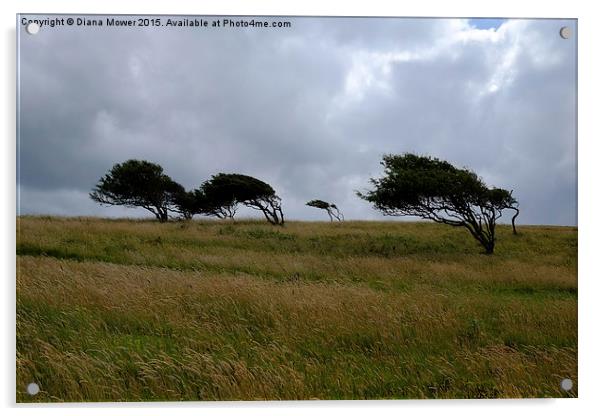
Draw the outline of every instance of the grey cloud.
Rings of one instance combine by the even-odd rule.
[[[86,196],[92,185],[115,163],[134,157],[158,161],[174,179],[191,189],[218,171],[247,173],[266,180],[278,190],[289,218],[320,219],[322,213],[303,205],[311,198],[332,199],[350,218],[369,219],[382,217],[352,192],[367,186],[369,177],[380,175],[379,160],[384,153],[412,151],[436,156],[475,170],[490,184],[514,189],[522,205],[522,221],[532,223],[574,224],[576,220],[575,43],[558,37],[559,25],[575,26],[574,21],[506,21],[494,36],[470,27],[467,21],[438,19],[293,19],[292,30],[111,30],[79,29],[42,31],[37,37],[22,37],[20,49],[21,81],[19,185],[21,189],[20,212],[72,215],[146,215],[143,211],[96,207]]]

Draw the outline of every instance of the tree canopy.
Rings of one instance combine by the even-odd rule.
[[[163,169],[160,165],[143,160],[136,160],[132,159],[114,165],[106,175],[102,177],[89,195],[95,201],[101,204],[143,208],[151,212],[162,222],[167,221],[169,217],[169,212],[176,212],[175,205],[176,198],[185,192],[183,187],[171,179],[168,175],[164,174]]]
[[[197,214],[215,216],[219,218],[234,218],[240,204],[261,211],[269,222],[273,224],[282,225],[284,220],[280,203],[280,199],[270,185],[256,178],[247,175],[228,173],[218,173],[205,182],[197,189],[186,194],[179,202],[179,210]]]
[[[243,193],[240,181],[237,181],[235,175],[220,173],[212,176],[210,180],[205,181],[198,190],[195,191],[201,214],[215,216],[219,218],[233,218],[236,213],[240,199]]]
[[[174,202],[176,207],[175,211],[179,212],[183,218],[189,220],[196,214],[202,213],[203,201],[198,195],[199,191],[197,190],[192,191],[184,191],[179,193],[175,195]]]
[[[343,221],[344,217],[342,213],[335,204],[330,203],[319,199],[315,199],[306,203],[306,205],[312,207],[320,209],[325,210],[329,216],[331,223],[333,220],[334,217],[339,221]]]
[[[398,216],[415,216],[440,223],[467,228],[471,234],[485,249],[486,254],[493,253],[495,244],[495,226],[504,209],[514,209],[518,213],[517,202],[510,191],[498,188],[488,188],[474,172],[458,168],[447,162],[434,158],[406,153],[402,155],[387,155],[383,157],[384,177],[370,180],[375,189],[362,193],[358,191],[358,196],[372,204],[385,215]]]
[[[239,174],[220,174],[222,181],[229,184],[228,186],[235,191],[235,197],[237,201],[250,208],[261,211],[264,215],[267,221],[274,225],[284,225],[284,219],[281,207],[281,199],[270,185],[256,178],[250,176]]]

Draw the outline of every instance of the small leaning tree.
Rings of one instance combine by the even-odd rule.
[[[384,167],[384,177],[370,180],[375,188],[364,193],[358,192],[359,197],[371,203],[385,215],[396,216],[414,216],[453,226],[466,228],[470,233],[485,249],[486,254],[494,253],[496,221],[501,217],[503,209],[514,209],[518,215],[517,202],[510,191],[498,188],[488,188],[476,174],[466,169],[459,169],[447,162],[434,158],[407,154],[401,155],[386,155],[381,163]]]
[[[317,200],[312,200],[306,203],[306,205],[312,207],[325,210],[329,216],[331,223],[335,218],[339,221],[343,221],[344,217],[342,213],[335,204],[332,204],[325,201],[316,199]]]
[[[163,168],[157,164],[142,160],[135,160],[131,159],[114,165],[106,175],[102,177],[89,195],[91,199],[103,205],[108,205],[144,208],[155,215],[160,222],[167,222],[170,212],[178,212],[175,202],[177,198],[185,192],[184,188],[173,180],[167,175],[163,173]]]

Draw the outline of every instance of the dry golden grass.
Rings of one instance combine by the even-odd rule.
[[[290,223],[283,229],[249,221],[237,223],[205,222],[158,224],[153,222],[82,219],[24,218],[19,219],[17,297],[17,401],[82,401],[421,398],[537,397],[577,396],[577,359],[576,228],[523,227],[518,237],[502,227],[496,255],[484,257],[466,234],[433,224],[400,223]],[[28,396],[23,388],[33,380],[43,389],[37,396]],[[568,393],[559,389],[562,378],[571,378],[576,386]]]

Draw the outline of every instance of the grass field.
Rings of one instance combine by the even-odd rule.
[[[161,224],[151,221],[37,217],[17,218],[17,401],[265,400],[322,399],[550,397],[577,396],[577,229],[573,227],[520,227],[516,237],[508,226],[499,226],[496,253],[487,257],[465,230],[429,223],[353,222],[339,223],[291,222],[282,228],[254,221],[223,222],[198,221]],[[30,397],[24,389],[31,382],[39,383],[41,393]],[[570,378],[575,386],[568,393],[559,388],[563,378]]]

